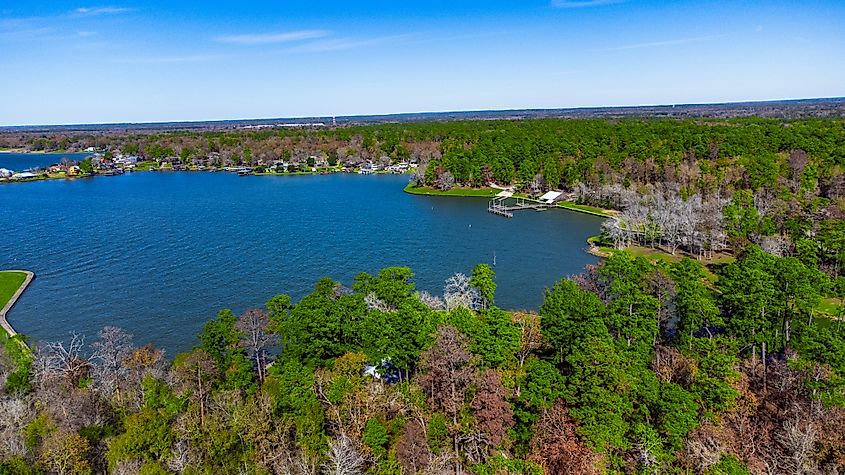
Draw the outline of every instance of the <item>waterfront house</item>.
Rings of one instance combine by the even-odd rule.
[[[406,162],[401,162],[396,164],[388,166],[387,170],[395,174],[401,174],[406,172],[410,169],[410,165]]]
[[[0,168],[0,178],[7,178],[11,177],[14,173],[13,171],[5,168]]]
[[[120,155],[114,159],[114,164],[121,167],[126,168],[132,168],[137,164],[138,160],[138,156],[126,156]]]
[[[362,166],[359,171],[359,174],[373,174],[380,170],[379,166],[371,162],[368,162],[368,163]]]

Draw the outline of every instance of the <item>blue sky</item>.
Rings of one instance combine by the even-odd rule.
[[[160,1],[112,0],[42,1],[0,0],[0,125],[86,123],[346,115],[428,111],[684,103],[845,96],[845,1],[813,1],[485,0],[239,1]]]

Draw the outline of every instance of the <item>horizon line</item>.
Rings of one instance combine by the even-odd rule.
[[[0,125],[0,130],[43,127],[85,127],[126,126],[139,125],[144,126],[186,124],[208,124],[233,122],[286,121],[312,119],[348,119],[384,117],[384,118],[420,115],[487,113],[527,112],[542,111],[572,111],[598,109],[623,109],[710,106],[722,106],[787,102],[816,101],[845,101],[845,95],[840,96],[786,98],[709,102],[668,103],[623,104],[564,107],[540,107],[489,109],[459,109],[377,113],[365,114],[337,115],[313,115],[220,119],[186,119],[115,122],[64,123]]]

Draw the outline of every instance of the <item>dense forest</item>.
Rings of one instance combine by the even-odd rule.
[[[299,303],[282,294],[239,316],[225,309],[205,325],[194,350],[167,360],[158,348],[132,345],[132,337],[117,327],[105,327],[89,346],[78,336],[69,341],[37,344],[31,354],[9,339],[2,360],[3,393],[0,399],[0,473],[118,473],[435,474],[762,473],[841,473],[845,468],[845,334],[838,322],[814,319],[813,309],[823,290],[834,283],[827,275],[793,257],[775,257],[752,244],[733,262],[720,266],[714,285],[699,262],[687,258],[671,264],[650,261],[622,252],[548,289],[539,313],[503,311],[495,306],[495,273],[485,264],[447,280],[442,297],[416,290],[410,268],[386,268],[376,275],[360,274],[349,287],[325,277]]]

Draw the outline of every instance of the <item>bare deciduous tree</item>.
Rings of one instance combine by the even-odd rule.
[[[370,292],[365,296],[364,301],[369,311],[388,312],[392,310],[385,302],[378,298],[378,296],[374,292]]]
[[[464,273],[457,273],[446,280],[446,284],[444,288],[444,298],[447,309],[451,310],[462,307],[477,311],[482,307],[483,299],[478,290],[470,284],[470,280]]]
[[[714,252],[726,248],[726,234],[723,229],[722,210],[726,202],[719,198],[713,198],[705,201],[700,195],[694,195],[684,200],[676,191],[670,189],[649,195],[625,195],[622,199],[622,211],[619,215],[608,220],[603,224],[603,233],[614,242],[614,246],[620,249],[635,243],[654,247],[662,244],[672,255],[682,248],[701,257],[711,258]]]
[[[501,375],[497,370],[487,369],[479,379],[477,392],[472,401],[471,406],[479,426],[485,436],[485,442],[492,447],[497,447],[505,440],[508,430],[514,425],[513,412],[506,398],[509,392],[503,385]]]
[[[12,456],[22,456],[26,455],[27,451],[24,435],[25,428],[33,418],[35,414],[30,404],[23,399],[14,398],[0,400],[0,457],[5,458]]]
[[[190,453],[188,443],[185,439],[179,438],[173,445],[171,455],[166,462],[167,467],[172,471],[176,473],[183,473],[188,466],[190,461]]]
[[[559,399],[550,409],[543,411],[536,425],[531,443],[531,453],[529,458],[543,467],[546,473],[553,474],[592,475],[597,474],[596,463],[599,457],[578,438],[575,422],[569,415],[567,409]]]
[[[84,336],[74,333],[69,343],[59,342],[46,343],[43,347],[39,347],[34,365],[35,376],[37,380],[44,380],[54,378],[61,378],[74,384],[78,383],[81,379],[87,377],[93,367],[87,358],[83,357],[84,341]],[[94,359],[99,356],[95,353],[90,357]]]
[[[411,474],[420,472],[430,465],[431,458],[431,454],[426,437],[425,429],[420,421],[414,419],[407,422],[405,426],[402,434],[396,444],[396,452],[397,458],[405,472]]]
[[[427,168],[427,164],[420,164],[411,174],[410,182],[417,186],[425,186],[425,177]]]
[[[355,442],[344,434],[330,442],[328,456],[328,460],[323,467],[323,473],[330,475],[360,475],[364,473],[365,460]]]
[[[421,357],[420,367],[426,372],[420,378],[420,385],[425,391],[434,407],[441,410],[457,423],[457,416],[464,402],[465,391],[474,379],[474,369],[470,364],[474,355],[468,351],[468,340],[456,328],[449,326],[438,327],[435,343]]]
[[[442,191],[447,191],[455,186],[456,181],[454,176],[450,172],[446,171],[439,176],[438,182],[438,188]]]
[[[433,295],[426,291],[421,291],[418,296],[420,301],[432,310],[442,310],[446,308],[446,305],[443,299],[437,296]]]
[[[268,331],[270,320],[269,316],[263,311],[259,309],[252,309],[245,312],[238,320],[235,325],[238,330],[242,332],[241,345],[246,348],[248,356],[252,361],[255,367],[259,380],[263,382],[266,376],[266,370],[268,362],[268,348],[278,342],[278,336]]]
[[[815,445],[818,438],[818,434],[812,423],[807,423],[793,418],[793,420],[788,420],[783,423],[783,432],[778,435],[778,439],[788,455],[788,460],[784,460],[784,464],[788,466],[790,471],[796,475],[811,474],[816,472],[816,464],[814,459]]]
[[[125,361],[132,351],[132,336],[122,329],[114,326],[106,326],[99,333],[99,339],[92,344],[95,351],[95,359],[98,363],[94,371],[96,383],[102,392],[110,397],[115,396],[120,400],[120,386],[127,378],[129,370],[125,365]]]

